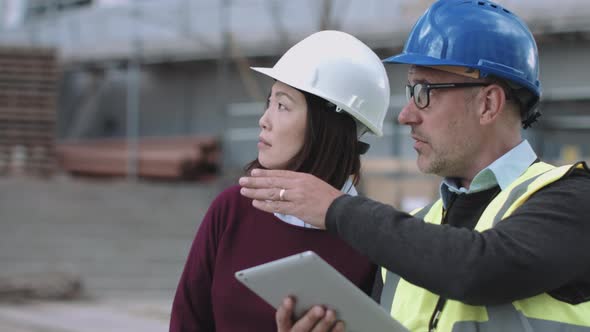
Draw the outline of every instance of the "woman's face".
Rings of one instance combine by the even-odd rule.
[[[277,80],[272,87],[267,108],[259,121],[259,125],[261,129],[258,145],[258,160],[263,167],[270,169],[286,169],[290,160],[303,148],[307,118],[307,105],[305,97],[301,92]]]

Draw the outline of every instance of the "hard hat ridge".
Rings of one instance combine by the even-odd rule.
[[[327,30],[312,34],[289,49],[272,68],[251,67],[255,70],[293,87],[320,97],[336,105],[336,110],[341,110],[352,116],[357,122],[359,136],[367,129],[375,135],[381,136],[384,119],[389,105],[390,92],[388,78],[384,67],[378,56],[367,46],[356,38],[346,33],[338,31]]]

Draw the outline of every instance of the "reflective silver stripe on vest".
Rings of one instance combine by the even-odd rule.
[[[590,332],[590,327],[579,326],[566,323],[534,318],[528,318],[525,316],[511,304],[506,305],[486,306],[489,321],[485,322],[464,321],[456,322],[453,326],[452,332],[484,332],[507,331],[538,332]],[[534,176],[513,188],[509,194],[504,203],[494,218],[493,224],[494,226],[501,220],[503,216],[513,203],[527,191],[529,185],[546,172]]]
[[[489,320],[485,322],[465,321],[458,321],[453,324],[452,332],[502,332],[506,331],[523,332],[590,332],[590,327],[570,324],[569,323],[546,320],[535,318],[528,318],[511,304],[504,304],[506,305],[486,306],[486,310],[488,315]],[[503,216],[517,199],[527,192],[528,186],[546,172],[536,175],[511,189],[504,203],[495,216],[493,222],[493,227],[501,220]],[[393,300],[400,277],[392,272],[387,271],[386,278],[381,298],[381,304],[389,313],[393,304]],[[414,215],[416,218],[423,219],[427,215],[434,204],[434,203],[423,208]]]
[[[499,305],[495,306],[488,306],[486,307],[489,320],[485,322],[466,321],[456,322],[453,326],[452,332],[483,332],[512,331],[535,332],[525,317],[511,305]]]
[[[510,305],[486,306],[489,319],[487,322],[482,322],[466,321],[456,322],[453,326],[452,332],[489,332],[508,331],[515,332],[519,331],[526,332],[590,332],[590,327],[568,324],[566,323],[525,317],[522,313]]]
[[[386,279],[383,288],[380,301],[381,305],[386,311],[386,312],[390,313],[393,302],[393,298],[398,284],[400,279],[399,275],[393,273],[388,270],[386,274]]]
[[[529,179],[514,187],[509,194],[504,203],[494,218],[493,222],[492,227],[496,225],[502,218],[505,213],[510,207],[514,202],[518,198],[527,191],[527,187],[535,180],[542,175],[546,173],[544,172],[536,175]]]
[[[380,302],[381,306],[386,310],[386,312],[390,313],[393,302],[393,298],[398,284],[400,279],[400,276],[391,272],[392,271],[387,271],[385,280],[381,295]],[[423,208],[414,215],[415,218],[423,219],[430,210],[435,203],[431,203]]]
[[[436,202],[436,201],[426,206],[420,210],[416,213],[414,215],[415,218],[424,219],[432,207]]]

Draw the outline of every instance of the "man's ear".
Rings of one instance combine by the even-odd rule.
[[[480,91],[483,101],[480,116],[480,124],[484,125],[489,124],[495,122],[503,111],[506,101],[506,95],[504,89],[500,86],[496,84],[492,84],[485,87]]]

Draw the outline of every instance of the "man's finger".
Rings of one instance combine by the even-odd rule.
[[[280,195],[281,189],[277,188],[265,189],[257,189],[242,187],[240,190],[240,194],[251,199],[258,200],[281,200]],[[283,199],[287,198],[286,197],[285,192],[283,195]]]
[[[295,323],[292,328],[291,332],[304,332],[311,331],[315,326],[325,315],[325,311],[322,307],[318,306],[314,306],[301,318]]]
[[[273,213],[275,212],[275,207],[270,205],[269,202],[262,200],[253,200],[252,203],[253,206],[258,209],[266,212]]]
[[[345,326],[344,322],[340,321],[338,321],[332,330],[332,332],[345,332]]]
[[[239,180],[239,184],[243,187],[257,189],[282,188],[289,189],[294,187],[293,180],[289,178],[277,177],[241,177]]]
[[[294,177],[297,173],[293,171],[283,170],[274,170],[258,169],[254,169],[250,172],[252,177],[273,177],[286,178],[290,178]]]
[[[315,326],[312,331],[313,332],[324,332],[331,331],[332,328],[336,322],[336,315],[334,311],[332,310],[326,310],[325,315]]]
[[[275,315],[275,319],[277,324],[278,332],[285,332],[290,331],[293,325],[292,319],[293,313],[294,304],[292,299],[288,297],[284,299],[282,305],[280,305]]]
[[[277,201],[257,200],[253,200],[252,205],[256,208],[266,212],[274,213],[287,214],[292,214],[294,206],[292,202],[282,201]]]
[[[259,188],[276,188],[281,183],[277,183],[280,178],[260,177],[241,177],[239,180],[239,184],[243,187],[254,188],[258,189]]]

